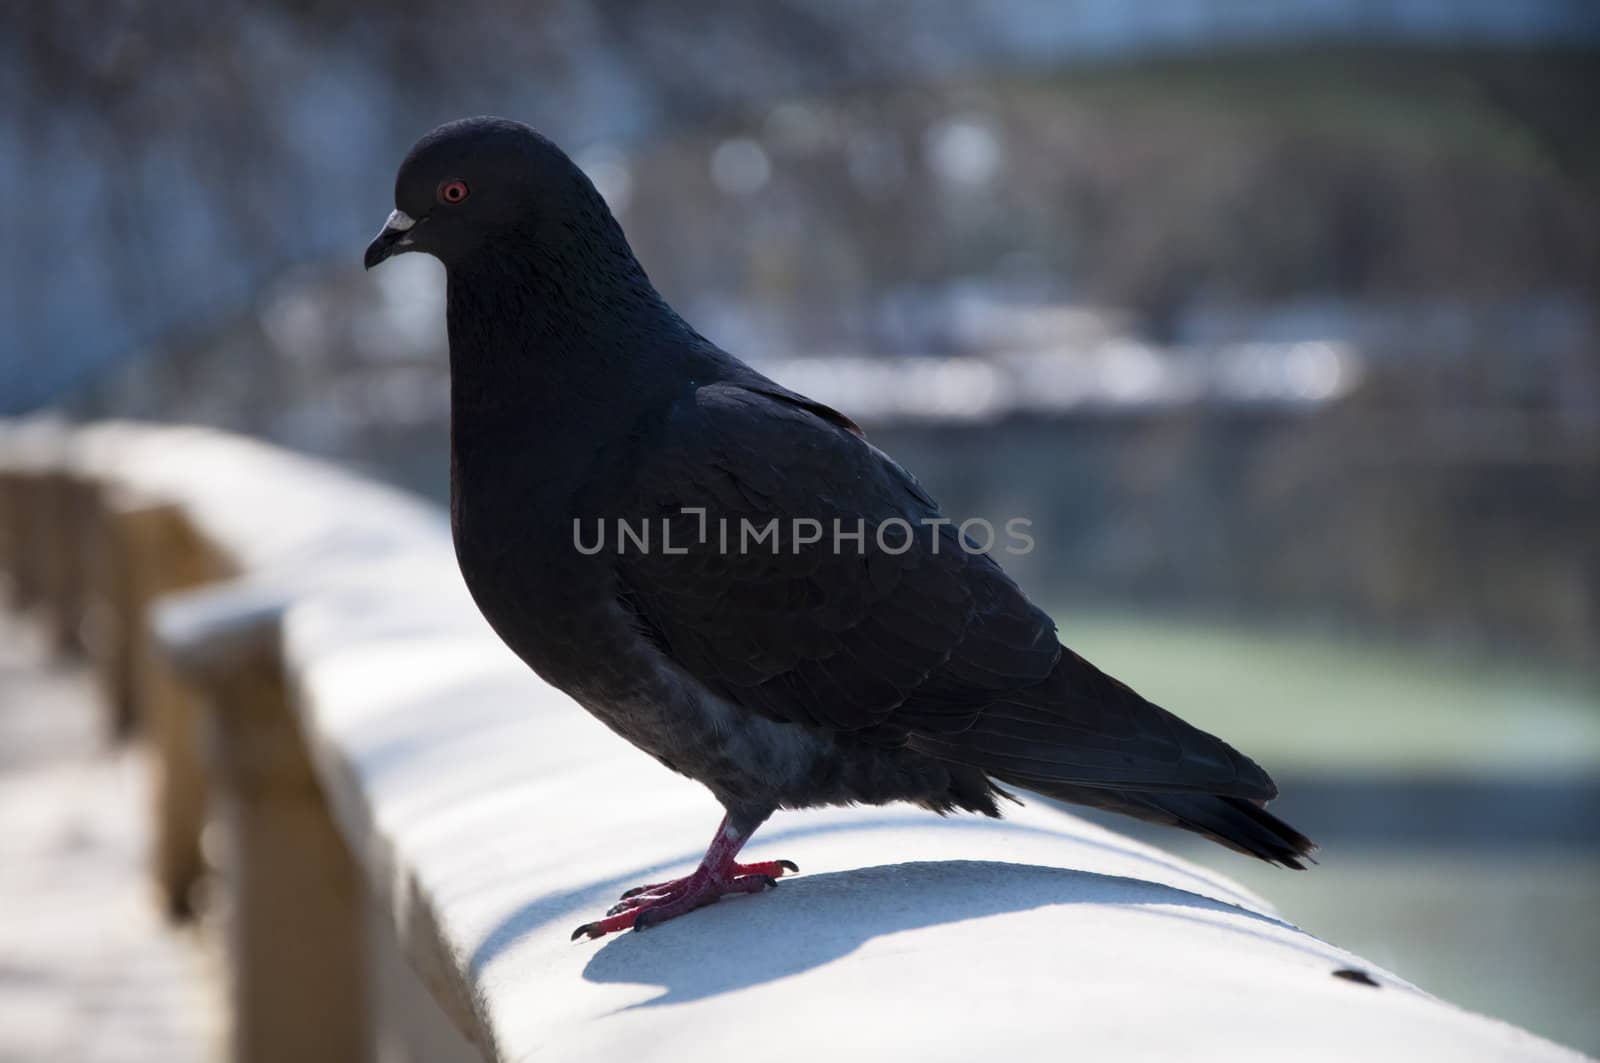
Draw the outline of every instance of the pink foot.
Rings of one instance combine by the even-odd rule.
[[[785,871],[796,873],[799,868],[791,861],[780,860],[747,864],[729,863],[713,868],[703,865],[688,877],[629,889],[603,919],[580,926],[572,934],[573,941],[583,938],[596,939],[610,933],[628,929],[641,930],[713,903],[728,894],[757,893],[776,886]]]

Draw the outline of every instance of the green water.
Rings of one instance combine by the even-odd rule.
[[[1220,734],[1268,766],[1282,785],[1296,825],[1319,837],[1319,821],[1340,821],[1341,833],[1325,841],[1320,866],[1301,874],[1272,868],[1175,831],[1133,831],[1155,844],[1224,873],[1271,900],[1285,917],[1321,937],[1351,949],[1445,999],[1596,1055],[1600,1053],[1600,815],[1593,796],[1600,776],[1600,688],[1591,678],[1337,638],[1175,620],[1058,610],[1063,639],[1086,657],[1196,724]],[[1396,803],[1439,798],[1431,785],[1449,778],[1456,805],[1433,809],[1397,840],[1387,822],[1410,810],[1376,805],[1369,823],[1296,799],[1295,779],[1318,780],[1323,802],[1383,786]],[[1519,821],[1519,809],[1500,803],[1527,784],[1557,795]],[[1487,829],[1426,834],[1429,822],[1449,825],[1463,816],[1488,824]],[[1573,822],[1550,823],[1551,810]]]

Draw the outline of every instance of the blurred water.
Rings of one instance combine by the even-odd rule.
[[[1231,876],[1271,900],[1290,921],[1391,968],[1432,993],[1594,1054],[1600,1048],[1600,917],[1600,688],[1584,677],[1337,636],[1121,614],[1058,610],[1064,639],[1093,661],[1199,726],[1215,731],[1269,767],[1284,793],[1272,809],[1323,845],[1319,866],[1300,874],[1272,868],[1180,833],[1105,816],[1104,822]]]

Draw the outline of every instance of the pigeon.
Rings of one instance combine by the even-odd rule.
[[[787,860],[737,861],[745,842],[775,810],[899,802],[997,817],[1012,788],[1185,829],[1278,866],[1300,869],[1317,847],[1263,807],[1278,791],[1266,771],[1227,744],[1150,702],[1060,643],[1056,628],[994,561],[992,550],[944,516],[927,491],[844,414],[776,383],[696,332],[653,287],[602,195],[560,147],[521,122],[484,116],[446,123],[424,136],[401,162],[390,216],[364,255],[368,269],[401,252],[428,252],[446,267],[451,422],[450,527],[464,583],[491,628],[532,670],[667,768],[704,784],[723,807],[723,821],[693,874],[629,890],[604,917],[578,927],[573,940],[650,927],[733,894],[761,893],[798,868]]]

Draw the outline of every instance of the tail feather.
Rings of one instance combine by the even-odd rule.
[[[1254,802],[1233,797],[1194,793],[1143,793],[1128,795],[1157,813],[1172,817],[1171,824],[1199,834],[1241,853],[1296,870],[1303,869],[1318,847],[1311,840]]]
[[[1224,742],[1150,702],[1065,647],[1049,678],[1035,686],[995,698],[965,728],[914,727],[907,742],[912,748],[1007,783],[1054,797],[1192,831],[1241,853],[1300,870],[1317,846],[1263,807],[1278,789],[1263,768]]]
[[[1043,783],[1035,779],[1001,779],[1055,799],[1191,831],[1243,854],[1291,869],[1303,870],[1319,847],[1314,842],[1262,807],[1260,802],[1229,796],[1199,792],[1139,791]]]

